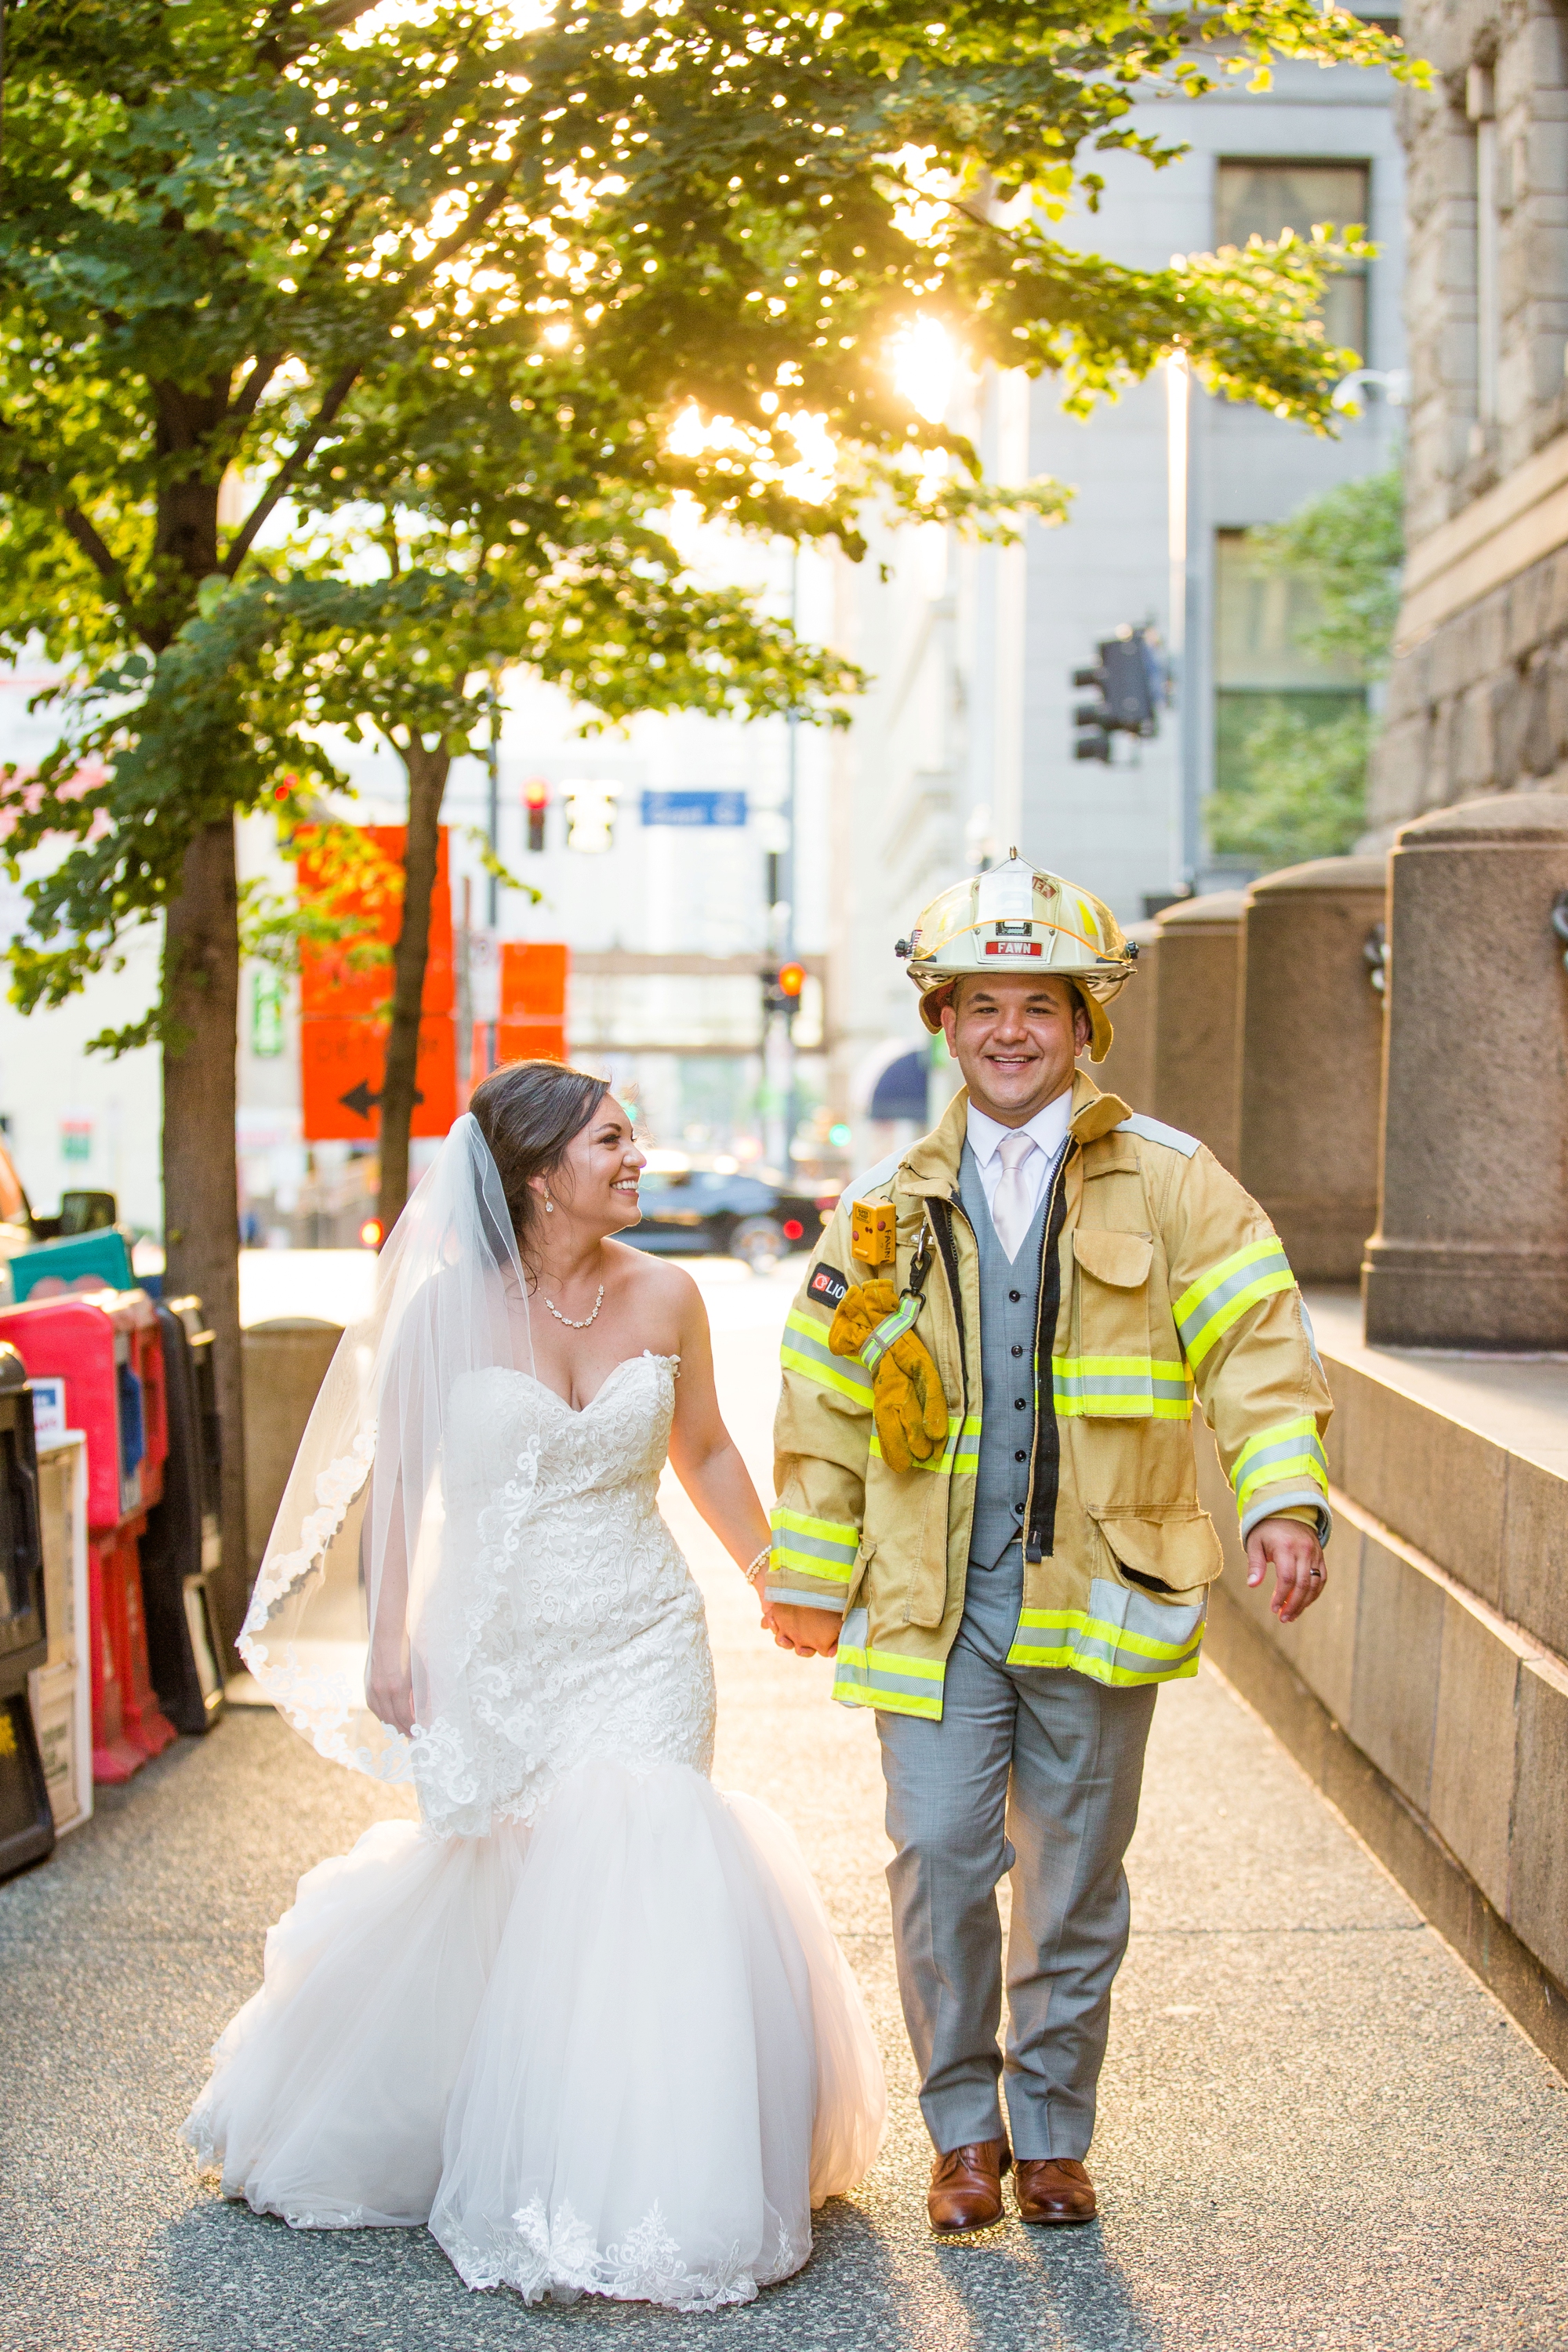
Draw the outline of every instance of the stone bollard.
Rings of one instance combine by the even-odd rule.
[[[1125,937],[1140,950],[1133,974],[1107,1008],[1114,1031],[1112,1046],[1102,1063],[1096,1066],[1085,1055],[1080,1065],[1100,1090],[1117,1095],[1133,1110],[1152,1113],[1158,926],[1153,920],[1125,926]]]
[[[1261,877],[1247,892],[1242,990],[1238,1177],[1270,1216],[1299,1280],[1347,1283],[1357,1281],[1368,1238],[1377,1222],[1377,1171],[1384,1010],[1376,928],[1385,919],[1387,858],[1381,856],[1331,856]]]
[[[1391,859],[1389,1000],[1379,1226],[1366,1251],[1363,1285],[1368,1344],[1501,1351],[1568,1349],[1568,981],[1552,920],[1554,904],[1568,888],[1568,796],[1544,793],[1498,794],[1431,814],[1401,830]]]
[[[254,1581],[311,1408],[342,1333],[340,1325],[316,1318],[279,1318],[247,1327],[242,1333],[244,1386],[248,1587]]]
[[[1159,982],[1154,1007],[1153,1115],[1165,1123],[1197,1136],[1233,1173],[1237,1160],[1237,1023],[1245,892],[1230,890],[1181,901],[1163,910],[1156,921]]]

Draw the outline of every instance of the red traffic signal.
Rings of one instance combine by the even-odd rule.
[[[777,987],[781,995],[797,1003],[803,990],[805,974],[805,968],[800,963],[792,961],[783,965],[778,971]]]
[[[532,853],[542,852],[545,846],[545,818],[550,797],[550,786],[546,779],[536,777],[527,781],[523,787],[523,802],[527,821],[528,848]]]

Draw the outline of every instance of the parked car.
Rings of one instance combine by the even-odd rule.
[[[786,1255],[813,1248],[837,1202],[837,1188],[800,1189],[767,1169],[748,1172],[722,1160],[699,1160],[669,1152],[654,1152],[639,1181],[642,1222],[617,1237],[658,1254],[731,1255],[743,1260],[756,1272],[767,1271]]]

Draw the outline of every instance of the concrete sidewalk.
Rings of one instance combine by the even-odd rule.
[[[307,1867],[398,1803],[316,1758],[268,1712],[236,1711],[206,1742],[184,1742],[120,1793],[41,1870],[0,1889],[0,2352],[484,2352],[505,2344],[875,2347],[1017,2352],[1509,2352],[1568,2346],[1568,2090],[1212,1672],[1161,1696],[1133,1861],[1134,1936],[1119,1990],[1094,2158],[1103,2218],[1079,2232],[1026,2231],[1016,2221],[972,2245],[937,2245],[924,2230],[925,2144],[898,2011],[888,1927],[874,1722],[826,1701],[826,1669],[787,1659],[757,1639],[745,1591],[677,1492],[666,1505],[707,1589],[723,1706],[717,1779],[771,1801],[801,1833],[882,2033],[894,2108],[883,2158],[858,2195],[823,2212],[809,2269],[745,2309],[689,2321],[630,2307],[529,2311],[508,2295],[469,2295],[424,2233],[299,2234],[220,2202],[192,2179],[173,2136],[204,2074],[207,2044],[258,1979],[263,1935]],[[759,1471],[764,1471],[781,1283],[714,1297],[722,1399]]]

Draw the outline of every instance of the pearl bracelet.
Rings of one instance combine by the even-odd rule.
[[[746,1581],[753,1586],[759,1571],[771,1560],[771,1538],[769,1543],[763,1546],[742,1572]]]

